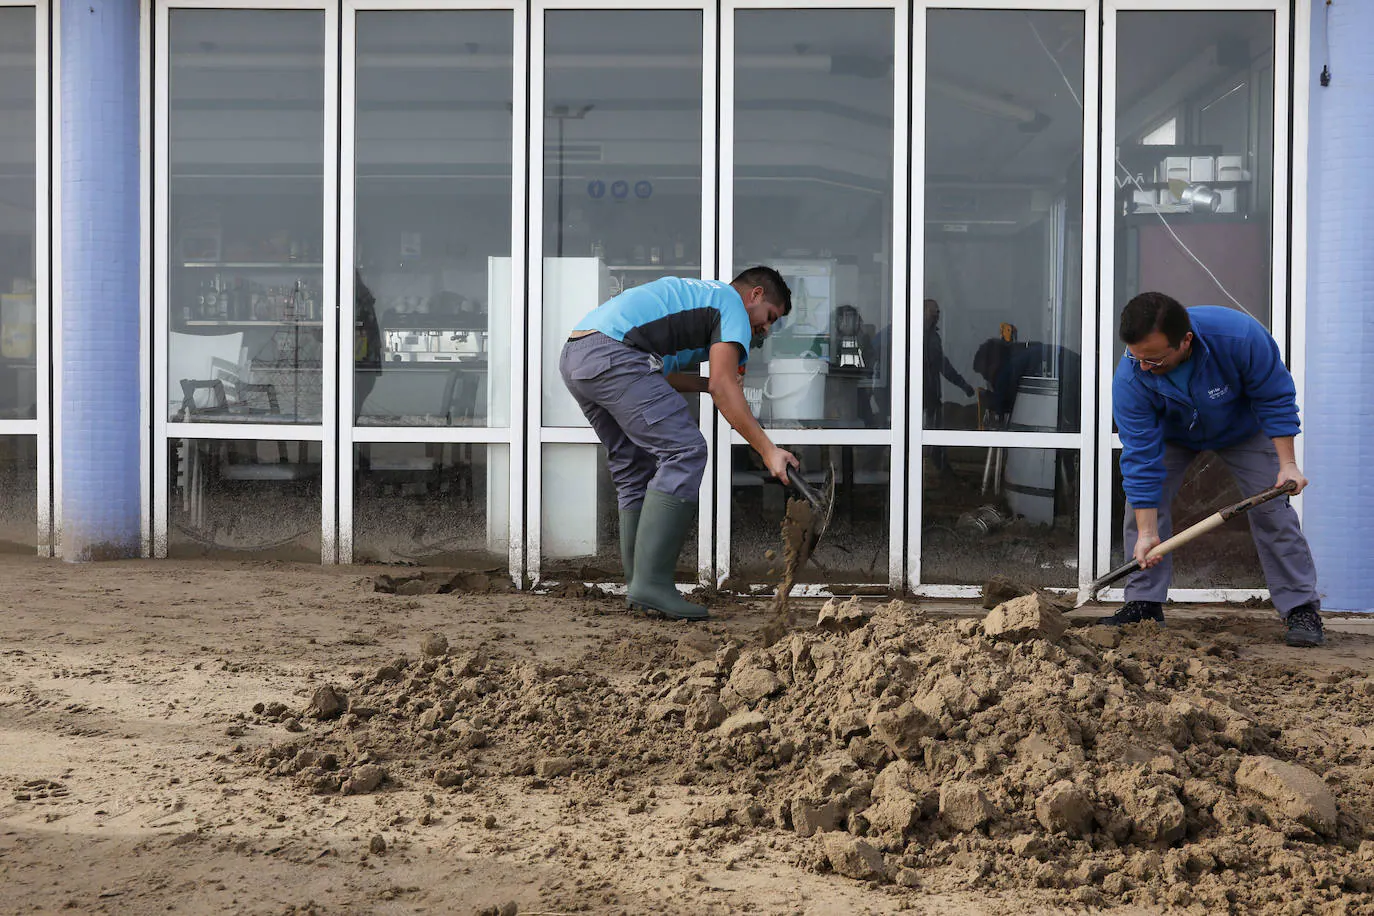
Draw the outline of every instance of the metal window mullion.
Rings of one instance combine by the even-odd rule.
[[[888,584],[890,589],[901,590],[908,569],[903,534],[906,527],[906,507],[908,455],[901,432],[907,425],[907,403],[904,396],[907,376],[907,352],[905,347],[910,309],[910,278],[908,256],[912,240],[909,200],[909,139],[912,135],[911,83],[906,77],[916,56],[911,40],[911,16],[909,3],[899,3],[894,6],[893,124],[892,221],[890,253],[891,329],[889,336],[889,373],[888,486]]]
[[[356,260],[357,195],[356,171],[357,23],[359,8],[355,0],[344,0],[342,8],[340,65],[339,198],[339,279],[338,322],[340,341],[335,368],[338,379],[337,439],[338,443],[337,530],[337,557],[340,564],[353,564],[356,475],[354,471],[356,406],[354,402],[356,387],[353,345],[342,346],[342,339],[355,340],[357,283]]]
[[[904,373],[905,403],[911,407],[904,429],[909,495],[907,502],[908,524],[906,579],[909,590],[916,592],[922,581],[923,452],[924,419],[923,402],[924,374],[921,367],[925,333],[924,321],[911,321],[912,303],[924,298],[916,293],[924,288],[925,249],[926,57],[929,3],[916,0],[913,9],[911,27],[912,64],[909,79],[911,105],[910,186],[909,290],[906,310],[907,330],[905,340],[893,335],[894,350],[901,344],[911,356],[911,368]],[[898,381],[894,376],[892,400],[898,401]]]
[[[718,24],[717,5],[707,3],[702,10],[701,166],[700,275],[703,280],[716,277],[715,229],[718,209],[716,159],[719,104],[717,80],[718,52],[717,44]],[[722,582],[714,547],[716,528],[718,476],[712,472],[720,464],[729,465],[730,449],[717,434],[718,412],[709,396],[697,395],[700,408],[698,427],[709,448],[704,479],[706,499],[701,499],[697,522],[697,571],[700,584],[707,585]],[[700,369],[702,375],[709,375],[709,364]]]
[[[321,562],[328,566],[339,561],[338,549],[339,436],[340,414],[338,397],[339,375],[336,369],[339,362],[339,206],[340,178],[339,147],[339,5],[331,3],[324,8],[325,65],[323,142],[321,152],[323,159],[323,254],[322,301],[335,303],[334,321],[323,321],[323,350],[321,362],[321,530]]]
[[[1082,136],[1083,154],[1080,255],[1080,365],[1092,367],[1098,352],[1098,329],[1102,319],[1099,301],[1109,303],[1111,298],[1099,299],[1096,294],[1098,238],[1109,234],[1105,226],[1093,233],[1104,210],[1098,201],[1101,151],[1115,149],[1102,143],[1100,118],[1106,114],[1099,106],[1100,74],[1097,69],[1100,53],[1099,21],[1091,4],[1084,16],[1084,54],[1081,85],[1083,104]],[[1078,583],[1081,588],[1094,580],[1094,562],[1097,527],[1094,511],[1097,501],[1094,487],[1100,467],[1109,467],[1102,462],[1097,436],[1098,380],[1086,383],[1080,378],[1078,504]]]
[[[1100,75],[1101,99],[1100,148],[1103,152],[1099,188],[1100,245],[1098,255],[1100,283],[1098,294],[1100,313],[1096,386],[1098,395],[1096,456],[1097,462],[1096,550],[1090,576],[1094,578],[1106,572],[1109,566],[1112,537],[1112,486],[1114,462],[1111,401],[1111,382],[1113,373],[1115,292],[1115,202],[1117,163],[1116,154],[1117,88],[1117,9],[1112,0],[1104,0]]]
[[[719,66],[718,104],[718,184],[716,196],[718,233],[713,238],[703,229],[703,276],[705,276],[705,258],[711,244],[717,244],[715,279],[729,279],[733,274],[734,207],[735,87],[735,30],[737,5],[727,1],[718,5],[721,18],[718,24],[719,45],[717,61],[705,61],[704,66]],[[719,412],[713,410],[716,443],[714,519],[716,547],[714,562],[715,583],[719,588],[729,576],[731,565],[731,465],[736,433]]]
[[[169,128],[170,12],[167,0],[155,0],[154,23],[154,84],[159,88],[154,98],[152,123],[154,160],[153,166],[151,303],[151,349],[153,361],[149,399],[152,409],[152,521],[151,556],[165,558],[168,552],[170,485],[168,477],[169,423],[167,415],[168,372],[169,258],[169,221],[170,203]]]
[[[50,58],[51,14],[48,0],[38,0],[35,6],[35,202],[35,308],[36,402],[38,407],[31,429],[37,440],[35,500],[36,504],[35,551],[40,556],[51,556],[54,542],[52,485],[53,427],[54,409],[50,379],[54,364],[52,360],[53,278],[50,268],[55,212],[50,209],[52,138],[53,123],[50,119],[50,93],[55,77]]]
[[[48,401],[50,439],[47,469],[50,473],[50,508],[47,551],[39,551],[47,556],[61,556],[63,480],[60,458],[63,438],[61,431],[63,389],[61,375],[63,344],[61,325],[64,303],[62,287],[62,250],[60,227],[62,204],[61,128],[62,120],[61,83],[62,74],[60,41],[61,27],[61,3],[53,3],[51,8],[50,69],[51,73],[49,175],[50,187],[49,232],[51,273],[49,290],[50,310],[48,347],[49,371],[46,378],[50,386]]]
[[[528,205],[530,199],[531,149],[542,149],[542,141],[537,147],[532,143],[529,92],[531,78],[529,31],[529,4],[512,3],[513,21],[512,113],[510,254],[511,270],[509,311],[511,330],[510,399],[507,416],[509,444],[507,452],[508,506],[508,560],[511,578],[517,587],[524,585],[528,563],[528,514],[528,501],[526,481],[535,479],[526,444],[529,426],[521,412],[525,402],[529,352],[526,345],[530,298],[526,299],[529,256],[525,243],[536,234]]]
[[[1290,173],[1287,177],[1292,189],[1292,207],[1290,215],[1290,234],[1287,240],[1291,270],[1289,280],[1290,321],[1289,326],[1289,362],[1296,389],[1296,398],[1300,411],[1305,406],[1305,393],[1308,256],[1307,233],[1308,227],[1309,114],[1311,47],[1311,0],[1296,0],[1293,23],[1292,69],[1289,77],[1294,105],[1291,114],[1291,148]],[[1295,437],[1295,456],[1301,468],[1305,462],[1304,436]],[[1291,499],[1301,521],[1303,513],[1302,494]],[[1280,94],[1276,77],[1274,95]]]
[[[526,272],[528,295],[524,308],[526,315],[525,372],[527,414],[526,475],[526,508],[525,567],[527,580],[531,585],[538,584],[542,562],[542,475],[544,434],[542,412],[543,304],[543,218],[544,140],[545,22],[548,6],[541,0],[536,0],[530,5],[528,74],[527,163],[528,222]]]
[[[151,332],[153,312],[152,287],[152,201],[147,192],[139,195],[140,222],[139,237],[139,308],[140,312],[138,357],[139,361],[139,411],[140,553],[144,558],[153,556],[153,485],[151,474],[153,391],[151,362]],[[139,173],[142,188],[151,187],[153,161],[148,140],[151,130],[152,69],[150,25],[152,21],[153,0],[140,0],[139,129]]]

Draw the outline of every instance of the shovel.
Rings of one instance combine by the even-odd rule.
[[[1281,487],[1273,487],[1228,506],[1216,512],[1152,548],[1147,555],[1148,559],[1161,557],[1257,506],[1279,496],[1291,493],[1297,486],[1290,480]],[[1078,598],[1076,608],[1094,600],[1102,589],[1142,568],[1135,558],[1093,582]]]
[[[788,482],[784,484],[778,481],[791,496],[804,501],[811,507],[813,520],[806,534],[805,543],[801,545],[801,563],[812,556],[817,545],[828,528],[832,518],[835,492],[835,475],[833,466],[827,468],[823,481],[818,488],[811,485],[805,478],[800,466],[787,469]],[[765,481],[778,480],[765,471]]]

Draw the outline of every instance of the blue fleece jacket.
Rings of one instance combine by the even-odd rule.
[[[1158,508],[1165,476],[1163,456],[1166,441],[1197,451],[1233,446],[1261,432],[1272,438],[1298,435],[1300,429],[1294,382],[1282,359],[1276,340],[1255,319],[1240,311],[1214,306],[1188,308],[1194,334],[1192,349],[1193,370],[1186,395],[1162,377],[1143,371],[1125,355],[1113,378],[1113,410],[1123,449],[1120,463],[1126,497],[1133,508]]]

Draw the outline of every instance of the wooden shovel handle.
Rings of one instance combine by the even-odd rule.
[[[1147,558],[1157,558],[1165,555],[1220,526],[1231,519],[1259,505],[1296,489],[1296,485],[1292,480],[1281,486],[1271,488],[1225,507],[1157,545],[1148,552]],[[1142,567],[1133,559],[1094,582],[1089,588],[1088,599],[1094,599],[1100,590]]]

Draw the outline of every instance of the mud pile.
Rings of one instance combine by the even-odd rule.
[[[983,620],[933,620],[898,600],[882,606],[830,602],[816,626],[761,650],[695,633],[682,639],[671,662],[645,670],[637,681],[450,651],[435,639],[424,657],[402,659],[360,675],[344,689],[321,688],[303,714],[270,707],[280,721],[295,715],[307,732],[295,740],[245,753],[258,765],[316,792],[367,792],[395,783],[424,784],[469,794],[504,776],[576,797],[625,801],[641,812],[668,783],[703,799],[683,825],[685,841],[707,848],[762,830],[794,836],[799,857],[821,870],[928,891],[970,886],[1014,890],[1037,888],[1066,904],[1192,907],[1210,911],[1374,913],[1374,718],[1370,678],[1310,675],[1238,660],[1236,641],[1147,628],[1073,630],[1042,597],[1030,595],[999,605]],[[1311,684],[1300,708],[1269,705],[1266,678]]]

